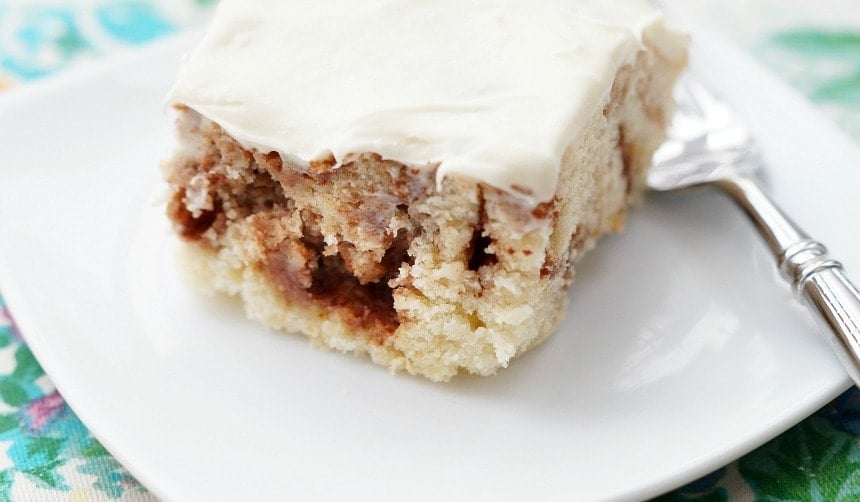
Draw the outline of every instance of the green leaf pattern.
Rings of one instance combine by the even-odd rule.
[[[0,470],[0,502],[14,499],[13,494],[18,490],[40,490],[47,493],[70,493],[75,483],[79,489],[82,483],[90,490],[101,493],[103,498],[117,498],[151,500],[151,496],[129,475],[89,433],[45,378],[44,372],[29,349],[18,337],[11,323],[11,319],[0,298],[0,354],[8,354],[14,362],[11,372],[0,374],[0,398],[6,411],[0,415],[0,446],[10,467]],[[68,472],[67,467],[73,467],[77,475],[73,483],[62,471]]]
[[[777,33],[765,39],[758,51],[761,59],[790,81],[814,101],[822,104],[848,132],[860,139],[860,29],[849,29],[802,28]]]
[[[846,501],[860,500],[860,446],[854,436],[839,430],[827,419],[815,415],[739,461],[739,469],[745,480],[749,482],[755,492],[777,500],[792,501]]]

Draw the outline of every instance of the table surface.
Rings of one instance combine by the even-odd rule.
[[[154,499],[92,436],[65,403],[28,348],[0,296],[0,451],[0,500],[150,500]],[[803,0],[687,0],[690,7],[709,16],[713,23],[816,103],[860,142],[860,4],[855,0],[826,0],[814,3]],[[123,48],[142,45],[169,34],[205,22],[216,0],[0,0],[0,92],[15,93],[15,89]],[[801,423],[755,451],[697,481],[661,497],[665,500],[860,500],[860,391],[852,389]]]

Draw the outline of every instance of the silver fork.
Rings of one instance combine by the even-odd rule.
[[[847,277],[840,263],[830,258],[824,245],[812,239],[794,223],[764,194],[755,181],[754,173],[761,165],[760,152],[748,129],[727,104],[690,76],[684,76],[676,92],[678,108],[666,142],[655,154],[653,166],[647,178],[648,188],[658,191],[667,191],[702,185],[713,185],[723,190],[745,211],[774,255],[783,277],[790,282],[798,297],[808,305],[820,322],[834,350],[855,384],[860,385],[860,291]]]

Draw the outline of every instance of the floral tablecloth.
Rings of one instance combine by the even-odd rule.
[[[60,396],[28,348],[0,297],[0,500],[153,500],[152,496],[95,440]],[[856,0],[748,0],[687,0],[690,7],[706,13],[713,22],[812,99],[860,142],[860,3]],[[16,88],[121,48],[140,45],[206,20],[215,0],[0,0],[0,91],[14,93]],[[733,463],[689,485],[664,496],[663,500],[860,500],[860,391],[851,390],[784,434]]]

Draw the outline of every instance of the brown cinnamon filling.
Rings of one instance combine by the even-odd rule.
[[[622,123],[618,128],[618,134],[619,138],[618,142],[618,146],[621,152],[622,168],[623,169],[622,174],[626,184],[626,194],[630,195],[633,188],[633,171],[633,146],[626,141],[626,129]]]
[[[222,204],[220,199],[215,199],[212,210],[203,211],[198,217],[194,217],[192,213],[188,210],[184,202],[185,194],[185,190],[183,189],[178,191],[168,205],[168,215],[176,224],[180,234],[184,239],[195,240],[200,239],[202,235],[215,223],[218,217],[222,212]]]
[[[273,285],[287,300],[294,302],[310,302],[337,313],[343,322],[365,332],[377,343],[382,344],[400,325],[394,306],[393,291],[388,282],[396,278],[403,263],[412,262],[407,253],[410,241],[403,230],[395,237],[378,265],[378,272],[370,273],[366,270],[354,270],[357,266],[340,254],[325,255],[322,235],[314,227],[314,220],[319,216],[310,213],[302,215],[305,226],[302,240],[286,239],[275,248],[265,251],[262,262],[262,269]],[[232,201],[241,215],[254,215],[255,223],[264,229],[268,221],[276,221],[283,216],[283,208],[280,212],[272,210],[274,205],[291,207],[292,203],[284,198],[281,190],[271,190],[276,183],[266,183],[259,181],[248,186],[245,192],[233,195]],[[168,206],[168,214],[176,224],[181,237],[206,245],[202,235],[214,226],[217,233],[224,230],[216,221],[225,219],[223,202],[216,197],[213,210],[203,211],[196,219],[184,204],[185,192],[182,188],[174,196]],[[375,280],[368,281],[368,276]]]
[[[381,264],[385,271],[378,281],[363,283],[357,278],[355,273],[340,254],[324,256],[324,243],[322,237],[306,227],[302,241],[289,240],[265,254],[262,265],[264,273],[286,299],[296,302],[312,302],[326,309],[336,312],[343,322],[368,334],[377,343],[382,344],[399,326],[399,319],[394,307],[393,289],[389,285],[389,281],[396,278],[403,263],[411,260],[406,253],[409,243],[404,233],[399,234],[385,254]]]
[[[339,312],[343,321],[350,325],[361,328],[371,333],[375,341],[380,344],[399,327],[399,320],[394,307],[393,289],[388,286],[388,280],[384,279],[376,283],[362,284],[346,269],[340,256],[322,257],[319,266],[312,276],[312,284],[309,290],[313,299],[329,308]],[[391,271],[390,275],[395,275],[399,267]]]
[[[484,235],[483,228],[479,226],[475,228],[469,248],[468,252],[470,256],[468,263],[469,270],[476,271],[485,266],[491,266],[498,263],[498,257],[494,254],[487,251],[488,247],[494,242],[491,237]]]
[[[337,312],[344,323],[368,332],[377,343],[382,343],[400,325],[393,303],[393,293],[386,280],[362,285],[346,267],[340,255],[322,256],[315,250],[299,242],[291,241],[287,247],[266,253],[263,263],[264,271],[275,286],[288,300],[300,302],[311,302]]]
[[[493,243],[492,238],[484,232],[487,221],[487,215],[484,200],[483,191],[479,188],[478,195],[478,204],[479,209],[478,218],[478,222],[474,229],[467,253],[469,270],[476,271],[485,266],[492,266],[498,263],[498,257],[494,254],[489,252],[488,249]]]

